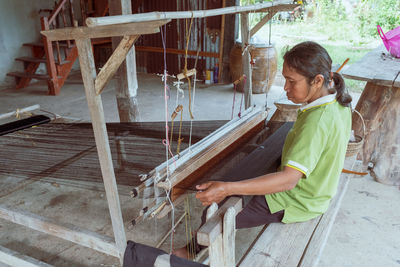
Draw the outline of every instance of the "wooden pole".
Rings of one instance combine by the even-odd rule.
[[[49,94],[52,95],[57,95],[60,93],[60,89],[58,85],[57,71],[56,68],[53,49],[52,42],[46,36],[42,36],[42,41],[44,45],[44,48],[46,56],[46,66],[48,74],[51,78],[46,82],[48,82]],[[41,29],[44,30],[49,30],[50,26],[47,17],[42,17],[41,20]]]
[[[292,4],[292,0],[279,0],[273,2],[261,3],[245,6],[234,6],[216,9],[204,10],[189,11],[167,12],[152,12],[146,13],[125,15],[101,17],[90,17],[86,19],[86,24],[90,27],[98,26],[102,25],[121,24],[132,22],[163,20],[164,19],[170,19],[201,18],[213,16],[217,16],[227,14],[250,12],[254,11],[255,12],[267,12],[269,8],[279,5]]]
[[[6,264],[5,266],[14,266],[35,267],[51,267],[54,265],[50,265],[46,263],[22,254],[16,251],[8,249],[8,248],[1,246],[0,247],[0,262],[2,262]]]
[[[0,114],[0,120],[3,119],[5,119],[11,117],[16,116],[20,113],[30,112],[35,110],[40,109],[40,105],[36,104],[36,105],[29,106],[21,109],[17,109],[16,111],[8,112],[9,113]]]
[[[91,42],[89,38],[84,39],[77,39],[76,43],[78,50],[80,66],[88,104],[92,122],[97,149],[107,198],[114,235],[117,249],[118,249],[120,259],[122,265],[123,256],[126,245],[126,239],[123,222],[115,176],[110,149],[108,136],[105,123],[104,114],[101,98],[101,95],[96,95],[95,88],[95,81],[96,75]]]
[[[247,76],[247,81],[244,87],[245,101],[245,107],[246,109],[252,106],[252,72],[250,63],[251,59],[250,50],[250,38],[249,23],[248,19],[249,15],[248,13],[241,13],[241,36],[243,53],[242,58],[242,64],[243,68],[242,70],[243,74]]]
[[[223,66],[223,61],[222,63],[223,57],[223,47],[224,43],[225,27],[225,15],[222,15],[221,22],[220,38],[219,53],[219,58],[218,62],[219,66],[218,73],[218,82],[221,83],[221,77]],[[226,0],[223,0],[222,5],[223,9],[226,5]]]
[[[209,245],[209,250],[210,266],[223,266],[223,260],[224,262],[223,255],[223,248],[222,237],[222,233],[219,233]],[[208,221],[214,217],[216,217],[218,209],[218,205],[216,203],[212,203],[212,205],[208,208],[206,217],[207,221]]]
[[[101,93],[108,82],[113,76],[117,71],[122,62],[125,60],[126,56],[129,52],[135,41],[139,37],[137,34],[132,36],[124,36],[120,42],[117,48],[116,48],[111,56],[101,70],[96,79],[95,84],[97,94]]]
[[[133,44],[126,56],[126,59],[120,66],[118,71],[119,77],[116,89],[116,94],[119,116],[121,122],[133,122],[138,120],[139,114],[137,95],[138,86],[136,68],[135,48]],[[131,0],[108,0],[109,6],[109,12],[111,16],[116,15],[127,15],[132,13]],[[116,49],[121,40],[121,37],[112,37],[112,43],[113,49]]]
[[[118,257],[119,252],[115,245],[113,238],[80,228],[72,224],[56,222],[55,220],[20,210],[10,208],[0,205],[0,218],[13,222],[50,235],[55,236],[98,251]]]
[[[296,6],[297,8],[298,4],[289,4],[287,5],[279,5],[271,7],[268,11],[268,14],[267,14],[252,28],[250,32],[250,36],[252,36],[259,30],[279,11],[288,11],[293,10]]]
[[[223,219],[223,239],[224,267],[228,267],[235,266],[235,239],[236,223],[235,218],[236,220],[236,211],[234,207],[229,207],[227,211],[225,213]]]

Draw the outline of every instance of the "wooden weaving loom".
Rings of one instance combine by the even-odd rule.
[[[51,235],[59,237],[119,258],[122,265],[126,242],[126,237],[123,223],[118,190],[110,146],[110,141],[104,117],[104,112],[101,99],[101,93],[118,69],[138,37],[143,34],[150,34],[159,32],[159,28],[173,19],[214,16],[228,14],[240,13],[243,45],[250,42],[250,37],[277,12],[283,10],[290,10],[297,5],[288,0],[277,1],[241,7],[240,6],[203,11],[175,12],[114,16],[99,18],[87,18],[87,27],[76,27],[52,30],[42,32],[47,41],[74,40],[78,49],[80,65],[87,100],[92,121],[93,132],[98,155],[114,234],[113,238],[78,228],[72,225],[63,224],[30,214],[24,213],[4,207],[0,207],[0,217]],[[176,187],[172,193],[172,197],[176,202],[183,193],[182,189],[194,183],[203,169],[209,168],[211,161],[224,156],[264,127],[266,113],[252,108],[251,93],[251,78],[245,87],[245,105],[247,109],[247,114],[243,114],[242,118],[223,126],[217,133],[225,130],[224,134],[216,134],[211,142],[209,138],[199,144],[209,143],[199,150],[195,156],[187,156],[188,160],[181,163],[172,174],[171,185],[167,184],[161,180],[157,180],[157,185],[161,188]],[[122,40],[100,72],[96,74],[90,38],[123,36]],[[264,19],[250,31],[248,24],[248,12],[268,12]],[[8,250],[5,254],[17,263],[29,263],[39,265],[43,263],[29,257],[20,257]],[[247,77],[251,77],[250,56],[248,49],[244,53],[243,61],[244,73]],[[232,266],[231,253],[225,252],[223,265],[212,260],[210,266]],[[234,210],[227,212],[231,223],[240,208],[239,202],[235,199]],[[217,218],[215,207],[210,209],[209,219],[216,225],[220,225]],[[158,209],[160,215],[168,213],[168,205],[162,209]],[[210,253],[222,249],[219,244],[215,250],[210,244]],[[232,235],[228,235],[226,242],[232,242]],[[155,172],[162,173],[162,166]],[[229,227],[234,232],[234,225]],[[138,186],[138,191],[144,186]],[[148,179],[152,178],[151,174]]]

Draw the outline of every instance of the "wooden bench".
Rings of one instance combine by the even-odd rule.
[[[255,266],[283,266],[287,267],[294,266],[317,266],[326,243],[348,185],[350,176],[342,172],[336,196],[332,200],[328,210],[322,215],[312,220],[306,222],[289,224],[277,223],[273,223],[265,227],[261,232],[254,244],[243,257],[237,265],[242,267]],[[348,160],[345,166],[347,170],[353,161]]]
[[[324,214],[312,220],[306,222],[289,224],[278,223],[274,223],[264,227],[252,245],[241,259],[237,265],[245,267],[252,266],[316,266],[322,253],[342,200],[347,188],[350,176],[343,173],[342,172],[336,196],[332,199],[328,211]],[[226,173],[221,180],[237,181],[258,176],[267,173],[274,172],[280,163],[281,153],[284,141],[288,132],[292,128],[293,122],[286,122],[280,127],[237,165]],[[199,241],[204,240],[204,244],[221,243],[220,239],[224,237],[224,232],[229,229],[222,229],[224,211],[219,211],[229,209],[225,204],[216,213],[218,218],[213,218],[214,221],[219,219],[219,223],[208,223],[214,226],[206,225],[199,230],[198,237]],[[350,169],[354,160],[346,159],[345,168]],[[216,266],[212,261],[210,252],[210,266]],[[233,254],[218,253],[224,257]],[[223,258],[224,265],[219,266],[233,266],[224,264],[228,260]],[[224,250],[223,245],[219,244],[219,249]],[[235,206],[238,213],[237,206]],[[213,252],[215,255],[215,248]]]

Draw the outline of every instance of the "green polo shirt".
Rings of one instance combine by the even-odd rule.
[[[335,195],[344,161],[347,145],[350,137],[351,127],[351,112],[350,108],[343,107],[337,102],[334,95],[329,95],[318,99],[299,110],[296,122],[288,134],[283,148],[281,169],[285,166],[297,169],[304,174],[295,187],[290,190],[266,195],[266,199],[269,207],[272,213],[284,210],[284,216],[282,222],[287,223],[306,221],[324,213],[328,208],[331,198]]]

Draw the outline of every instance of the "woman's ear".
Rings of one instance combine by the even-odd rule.
[[[324,83],[324,76],[321,74],[317,74],[319,75],[316,75],[313,81],[313,84],[318,88],[322,88]]]

